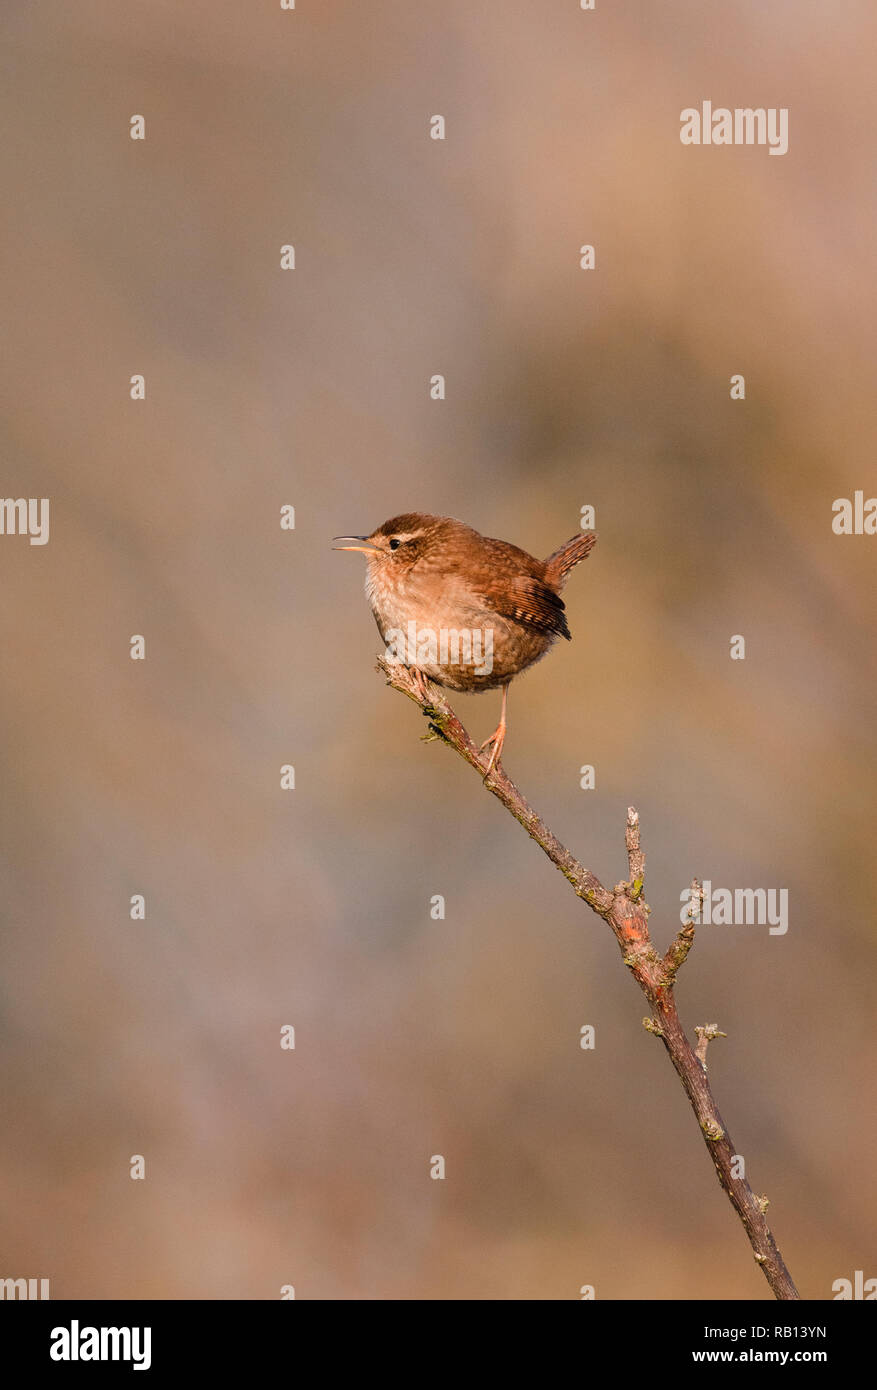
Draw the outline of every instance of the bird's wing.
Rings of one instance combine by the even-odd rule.
[[[500,615],[541,631],[570,638],[570,634],[565,615],[565,605],[555,591],[540,580],[530,575],[521,575],[496,580],[485,588],[484,597],[486,604]]]

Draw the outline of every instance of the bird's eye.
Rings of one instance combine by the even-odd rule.
[[[394,537],[389,540],[389,548],[392,550],[397,550],[402,543],[399,538]]]

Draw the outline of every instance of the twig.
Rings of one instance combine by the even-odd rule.
[[[704,1072],[708,1070],[706,1062],[706,1055],[709,1042],[718,1037],[726,1037],[727,1034],[718,1029],[717,1023],[701,1026],[696,1026],[694,1031],[698,1038],[698,1043],[696,1049],[696,1055],[703,1068]]]
[[[695,1030],[699,1037],[697,1052],[692,1048],[678,1018],[674,995],[675,979],[692,946],[702,898],[699,882],[693,882],[688,924],[679,931],[663,959],[652,946],[648,924],[649,908],[644,898],[645,857],[641,849],[639,818],[634,807],[628,810],[625,834],[629,879],[609,891],[590,870],[584,867],[561,843],[528,803],[499,764],[486,775],[487,756],[482,756],[443,695],[419,682],[409,669],[380,656],[377,665],[390,686],[411,698],[429,719],[431,735],[442,739],[482,775],[485,787],[509,810],[569,881],[574,890],[612,929],[627,965],[648,1001],[652,1015],[643,1021],[646,1028],[661,1039],[685,1089],[719,1179],[746,1231],[753,1253],[777,1299],[794,1300],[799,1296],[765,1219],[767,1198],[756,1197],[745,1178],[734,1176],[736,1150],[714,1100],[706,1075],[705,1052],[710,1038],[721,1035],[713,1024]]]

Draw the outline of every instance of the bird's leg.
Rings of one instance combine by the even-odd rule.
[[[506,714],[508,687],[508,682],[502,687],[502,699],[500,720],[497,729],[481,746],[481,750],[491,746],[492,750],[485,774],[485,778],[489,775],[495,764],[499,765],[507,729]]]

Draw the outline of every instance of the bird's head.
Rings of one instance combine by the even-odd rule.
[[[390,518],[368,536],[342,536],[334,538],[333,549],[359,551],[365,553],[370,571],[379,570],[387,574],[395,573],[400,575],[409,569],[436,543],[449,528],[460,525],[448,518],[419,513],[409,513]]]

